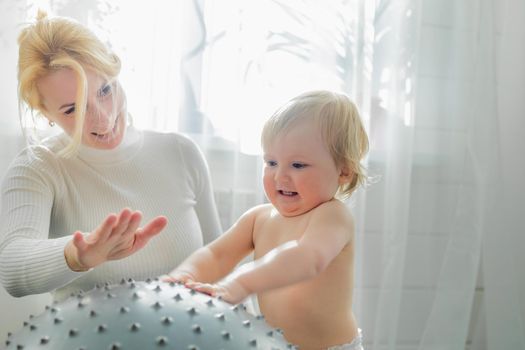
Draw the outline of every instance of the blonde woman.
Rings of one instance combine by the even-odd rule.
[[[121,64],[119,58],[88,29],[71,19],[58,17],[51,18],[41,11],[34,22],[23,29],[19,36],[19,59],[18,70],[20,106],[37,118],[45,118],[49,125],[64,131],[57,135],[29,145],[15,158],[7,171],[1,187],[0,228],[0,279],[6,290],[15,297],[53,291],[55,299],[61,299],[73,292],[92,289],[97,283],[118,282],[123,278],[144,279],[167,273],[167,267],[179,263],[192,252],[217,237],[220,227],[213,197],[208,169],[202,154],[193,142],[179,134],[140,131],[133,127],[126,108],[126,96],[118,80]]]

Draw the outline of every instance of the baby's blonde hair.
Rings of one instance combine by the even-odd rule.
[[[366,171],[361,162],[368,151],[369,142],[359,114],[355,105],[345,94],[328,91],[320,90],[304,93],[292,99],[274,113],[264,125],[261,137],[261,141],[263,148],[274,140],[274,138],[305,119],[316,121],[320,128],[323,139],[337,167],[345,167],[352,172],[353,177],[351,181],[340,186],[336,197],[347,198],[357,187],[366,183],[367,179]]]
[[[86,111],[87,93],[87,82],[85,69],[89,69],[109,80],[117,77],[120,71],[121,65],[120,59],[88,29],[79,23],[67,18],[60,17],[48,18],[45,12],[39,11],[35,22],[24,28],[19,35],[18,86],[19,101],[21,108],[25,103],[32,113],[36,111],[45,115],[45,108],[42,96],[37,87],[37,82],[42,78],[60,69],[68,68],[72,70],[77,78],[77,91],[75,105],[76,128],[72,137],[72,142],[59,153],[63,156],[68,157],[75,154],[81,142],[83,125]]]

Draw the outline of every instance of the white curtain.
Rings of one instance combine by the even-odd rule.
[[[0,172],[4,171],[21,144],[16,121],[16,33],[22,21],[34,18],[38,6],[56,15],[69,15],[86,24],[111,43],[124,62],[121,79],[127,91],[130,111],[137,126],[186,133],[200,144],[209,160],[223,227],[230,225],[246,208],[264,201],[260,180],[259,133],[262,124],[277,106],[302,91],[321,88],[343,90],[357,102],[371,138],[371,150],[366,164],[375,181],[349,201],[358,223],[355,312],[364,333],[366,349],[525,349],[525,259],[519,249],[525,245],[524,223],[525,131],[525,1],[521,0],[376,0],[310,0],[210,1],[200,0],[135,2],[122,0],[114,1],[51,0],[27,1],[1,0],[0,7],[1,82],[2,136],[11,140],[0,151]],[[0,295],[7,305],[9,297]]]

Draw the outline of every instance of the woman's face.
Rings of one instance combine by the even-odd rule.
[[[126,119],[125,96],[117,80],[109,82],[94,72],[86,69],[86,73],[88,89],[87,94],[87,105],[82,134],[82,144],[96,149],[113,149],[121,143],[125,131]],[[68,135],[73,136],[78,120],[75,109],[75,104],[77,89],[77,79],[75,74],[71,69],[63,68],[40,79],[36,84],[43,99],[44,110],[43,114],[51,121],[59,125]]]

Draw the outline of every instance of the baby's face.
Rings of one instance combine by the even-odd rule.
[[[334,197],[342,180],[341,171],[336,165],[322,138],[321,133],[315,121],[305,121],[293,126],[288,130],[277,135],[272,142],[264,147],[264,159],[265,163],[263,181],[266,194],[269,200],[283,216],[295,216],[303,214]]]

